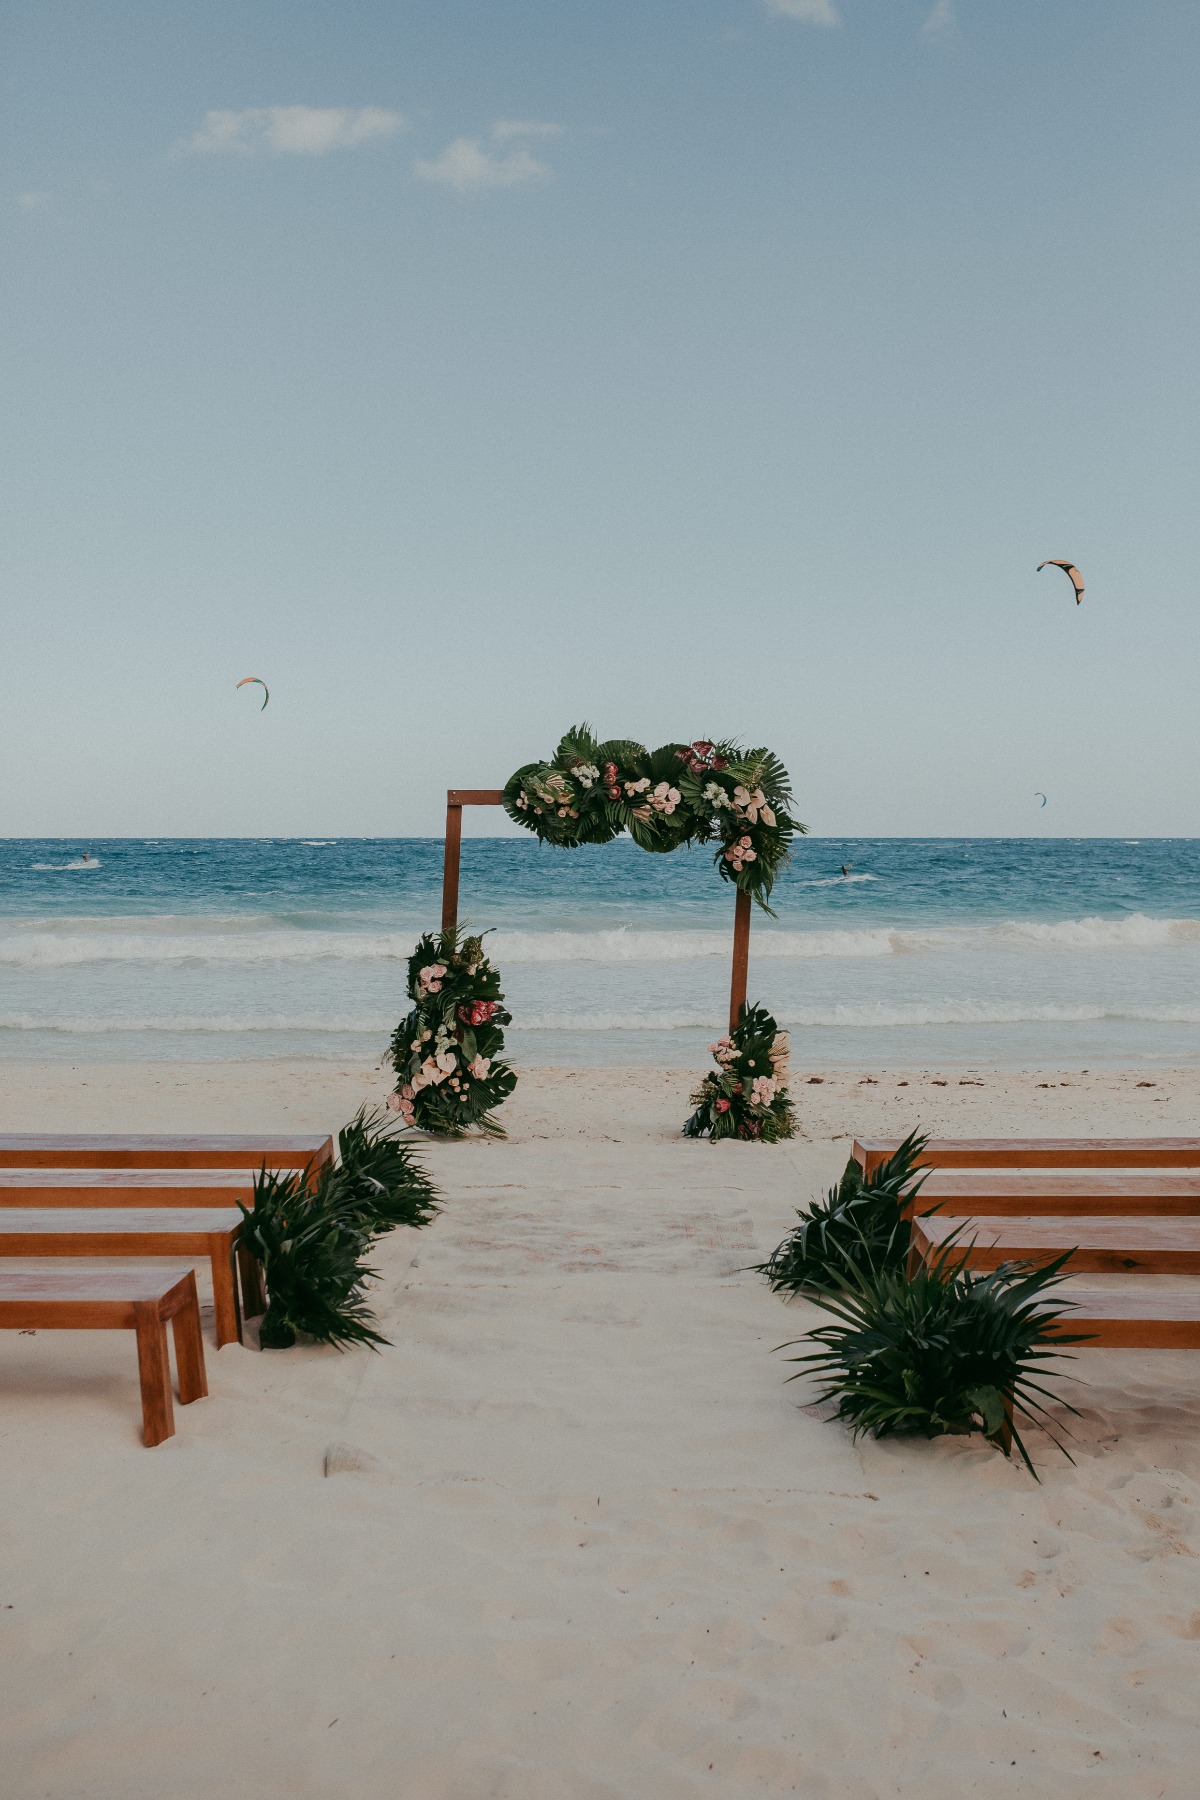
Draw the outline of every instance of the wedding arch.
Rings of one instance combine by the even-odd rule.
[[[608,842],[626,831],[643,850],[661,854],[692,844],[713,843],[716,872],[735,887],[729,1029],[735,1029],[746,1000],[752,904],[770,913],[769,898],[778,870],[787,857],[792,837],[807,829],[790,815],[792,796],[787,771],[774,753],[762,747],[747,751],[731,740],[669,744],[652,751],[628,739],[598,742],[585,724],[567,732],[549,761],[528,764],[517,770],[503,789],[448,789],[447,798],[441,924],[443,932],[457,929],[463,807],[502,806],[511,819],[549,844],[563,848]]]

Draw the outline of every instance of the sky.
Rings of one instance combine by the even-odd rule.
[[[800,818],[823,835],[1200,835],[1197,570],[1200,265],[1200,10],[1192,0],[614,0],[326,0],[5,0],[0,18],[0,836],[440,833],[447,786],[498,786],[577,722],[649,743],[731,736],[774,748],[791,770]],[[1045,556],[1073,558],[1088,584],[1079,608],[1059,570],[1034,571]],[[467,816],[476,833],[513,829],[490,810]],[[269,708],[236,681],[250,673],[270,683]]]

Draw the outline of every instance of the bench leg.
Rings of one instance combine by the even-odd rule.
[[[239,1246],[237,1250],[237,1260],[240,1273],[243,1313],[246,1318],[258,1317],[266,1312],[267,1304],[262,1267],[255,1256],[246,1248]]]
[[[227,1238],[223,1237],[218,1240],[210,1240],[210,1257],[214,1298],[216,1341],[218,1349],[228,1343],[241,1341],[241,1328],[233,1270],[232,1252]]]
[[[134,1309],[143,1414],[144,1442],[148,1448],[158,1444],[174,1433],[174,1428],[165,1323],[156,1302],[135,1302]]]
[[[198,1300],[193,1276],[191,1280],[191,1289],[186,1302],[175,1314],[172,1320],[180,1401],[186,1405],[208,1394]]]

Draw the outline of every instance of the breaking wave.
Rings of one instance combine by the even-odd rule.
[[[29,921],[0,933],[0,966],[52,969],[96,963],[289,965],[322,963],[403,964],[412,952],[419,929],[334,930],[283,925],[274,915],[255,920],[228,918]],[[755,930],[751,950],[756,962],[945,955],[973,951],[1086,953],[1154,950],[1200,944],[1200,918],[1158,919],[1135,913],[1122,918],[1086,917],[1055,922],[1013,921],[986,926],[836,928],[801,931],[765,926]],[[729,958],[729,929],[646,930],[611,928],[594,930],[496,931],[489,939],[489,950],[499,966],[574,963],[610,965],[665,964]]]
[[[787,1029],[881,1029],[961,1026],[1124,1022],[1169,1025],[1200,1025],[1200,1005],[1161,1005],[1043,1004],[948,999],[935,1002],[845,1004],[778,1008],[778,1022]],[[388,1038],[397,1023],[398,1013],[359,1014],[283,1013],[259,1014],[250,1012],[213,1014],[170,1013],[121,1016],[0,1014],[0,1033],[34,1032],[105,1036],[125,1034],[283,1034]],[[692,1009],[521,1012],[508,1032],[518,1040],[522,1032],[571,1033],[714,1031],[725,1029],[719,1010]]]

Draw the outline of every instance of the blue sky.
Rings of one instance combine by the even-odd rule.
[[[1196,539],[1200,8],[1180,0],[611,0],[607,5],[177,0],[141,5],[11,0],[0,19],[3,706],[0,710],[0,834],[437,832],[446,785],[497,785],[577,720],[649,741],[735,733],[781,752],[814,831],[852,833],[1200,833]],[[1080,609],[1058,571],[1033,572],[1044,556],[1072,556],[1088,581]],[[271,683],[267,712],[235,681],[253,672]]]

